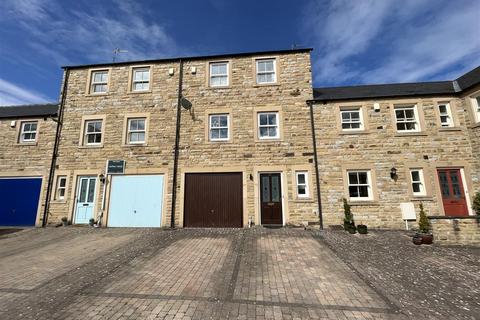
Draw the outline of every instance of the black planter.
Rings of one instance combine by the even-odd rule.
[[[415,245],[421,245],[423,241],[422,236],[423,235],[417,234],[413,236],[412,241]]]
[[[357,228],[358,233],[361,234],[366,234],[368,233],[368,229],[366,225],[358,225]]]
[[[350,225],[347,231],[351,234],[355,234],[356,232],[356,227],[354,225]]]

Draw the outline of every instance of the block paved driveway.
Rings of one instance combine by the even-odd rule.
[[[276,319],[405,319],[397,307],[346,264],[313,232],[294,229],[202,230],[98,229],[68,227],[55,229],[31,229],[0,238],[0,319]]]

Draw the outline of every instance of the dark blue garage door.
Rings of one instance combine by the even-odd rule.
[[[42,179],[40,178],[0,178],[0,226],[34,226],[36,219],[39,201]]]

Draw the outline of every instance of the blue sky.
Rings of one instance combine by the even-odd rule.
[[[129,51],[120,55],[119,60],[128,60],[235,52],[287,49],[294,45],[314,47],[312,55],[314,86],[323,86],[440,80],[451,80],[480,64],[480,0],[317,0],[277,1],[169,0],[1,0],[0,5],[0,105],[53,102],[58,100],[63,65],[108,62],[112,60],[113,49],[117,47]]]

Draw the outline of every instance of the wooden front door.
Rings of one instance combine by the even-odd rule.
[[[264,174],[260,174],[260,183],[261,215],[261,223],[264,225],[283,225],[282,210],[281,178],[280,173],[266,173]]]
[[[216,228],[231,227],[239,228],[243,226],[243,176],[241,172],[237,173],[189,173],[185,174],[184,205],[184,227]]]
[[[444,210],[446,216],[468,216],[468,209],[462,180],[461,176],[460,169],[437,169],[438,175],[442,197],[443,206]]]

